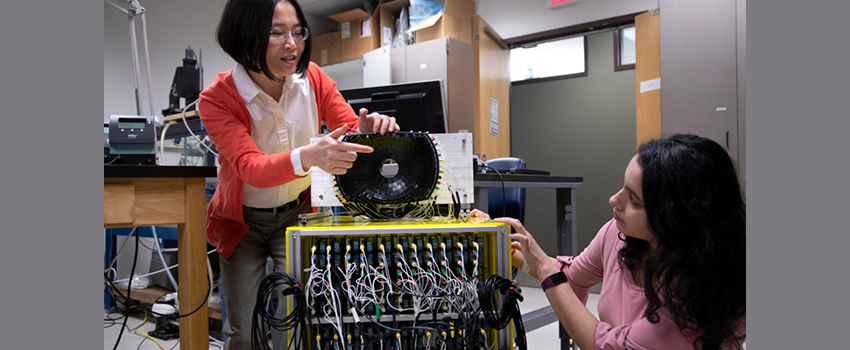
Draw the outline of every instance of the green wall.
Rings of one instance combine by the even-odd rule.
[[[615,72],[613,68],[613,32],[604,32],[588,36],[588,76],[511,86],[511,156],[524,158],[528,168],[552,171],[552,175],[579,176],[585,180],[578,192],[577,218],[578,222],[577,251],[581,252],[589,243],[602,225],[612,218],[612,210],[608,203],[609,197],[622,187],[624,172],[629,160],[636,153],[635,99],[635,74],[633,69]],[[549,255],[556,254],[555,221],[555,198],[553,189],[528,189],[527,193],[525,226]]]

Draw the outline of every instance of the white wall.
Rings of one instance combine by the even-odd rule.
[[[215,31],[226,0],[187,1],[165,0],[140,0],[140,4],[146,9],[147,29],[151,63],[154,110],[154,115],[161,115],[161,110],[168,106],[168,94],[176,68],[182,65],[185,49],[190,45],[198,55],[201,50],[204,69],[203,81],[205,86],[212,82],[215,74],[232,68],[236,63],[220,49],[215,40]],[[127,16],[104,2],[104,121],[108,121],[109,116],[113,114],[137,114],[136,109],[133,77],[132,56],[129,23]],[[148,99],[147,87],[144,83],[146,72],[140,16],[136,16],[136,27],[141,77],[140,86],[140,94],[142,114],[151,114]]]
[[[153,85],[154,114],[159,115],[168,104],[167,96],[175,69],[182,64],[185,48],[190,46],[197,51],[202,50],[204,70],[204,85],[211,83],[215,74],[232,68],[236,63],[220,49],[215,40],[215,31],[226,0],[141,0],[140,4],[146,9],[148,35]],[[502,37],[509,38],[651,9],[658,6],[658,0],[583,0],[576,4],[551,10],[547,8],[545,0],[478,0],[476,4],[476,13],[481,15]],[[137,114],[135,101],[130,34],[127,16],[104,2],[104,122],[113,114]],[[142,43],[141,19],[137,16],[136,23],[139,47],[140,79],[140,101],[143,114],[151,114],[148,99],[147,87],[144,82],[146,74],[145,60]],[[308,20],[316,33],[324,32],[335,26],[334,21],[309,15]]]
[[[594,21],[649,10],[658,7],[658,0],[583,0],[575,4],[553,9],[547,8],[547,0],[477,0],[475,11],[503,38],[510,38]]]

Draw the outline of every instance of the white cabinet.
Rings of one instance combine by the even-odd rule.
[[[466,130],[470,132],[474,130],[474,114],[473,91],[474,87],[473,64],[473,46],[464,42],[448,37],[444,37],[403,47],[393,48],[390,53],[390,67],[392,83],[416,82],[420,81],[439,80],[443,81],[444,103],[447,107],[446,114],[449,132],[456,133],[460,130]]]
[[[392,84],[391,69],[390,61],[391,57],[391,50],[389,46],[384,46],[363,55],[363,87],[379,86]]]
[[[712,139],[726,148],[732,158],[740,164],[745,157],[745,147],[743,130],[744,118],[743,80],[744,60],[743,43],[738,43],[745,26],[744,20],[741,16],[743,11],[742,0],[721,0],[708,2],[692,0],[660,0],[661,17],[660,22],[661,92],[661,135],[676,133],[691,133]]]
[[[446,114],[449,132],[456,133],[460,130],[466,130],[470,132],[474,131],[474,69],[473,46],[464,42],[448,37],[444,37],[424,42],[396,48],[385,46],[365,54],[362,58],[362,86],[347,86],[337,81],[340,89],[377,86],[402,83],[438,80],[443,81],[444,103],[447,108]]]

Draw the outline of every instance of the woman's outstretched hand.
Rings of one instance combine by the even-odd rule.
[[[510,224],[517,233],[509,235],[511,239],[517,240],[511,243],[512,248],[517,249],[521,255],[531,271],[535,272],[537,278],[541,281],[547,277],[557,272],[558,270],[555,260],[547,255],[532,236],[517,219],[509,218],[496,218],[495,221]]]
[[[491,218],[488,214],[477,209],[473,209],[469,214],[470,220],[474,222],[478,222],[491,219]]]
[[[384,134],[387,132],[392,132],[400,130],[395,118],[385,115],[377,113],[368,113],[367,108],[361,108],[359,111],[359,128],[361,132],[366,133],[370,132]]]
[[[374,151],[371,147],[354,143],[342,142],[337,139],[341,137],[349,130],[348,126],[344,125],[325,136],[318,142],[302,147],[300,151],[302,166],[305,170],[313,166],[316,166],[330,174],[345,174],[352,166],[357,157],[357,153],[370,153]]]

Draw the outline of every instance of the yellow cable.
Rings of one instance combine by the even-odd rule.
[[[149,339],[159,346],[160,349],[165,350],[166,350],[160,343],[143,331],[136,330],[132,331],[138,335],[140,332],[142,336],[143,334],[145,338]]]
[[[207,268],[208,276],[210,285],[209,292],[207,296],[207,302],[211,299],[213,290],[213,285],[212,287],[213,279],[213,272],[212,272],[210,260],[208,255],[206,256]]]
[[[162,345],[153,338],[143,331],[138,330],[146,323],[148,316],[147,311],[143,309],[145,316],[142,323],[138,326],[137,327],[132,329],[131,332],[132,332],[138,335],[142,335],[146,338],[149,339],[158,345],[162,350],[166,350]],[[129,307],[131,308],[130,309],[137,307],[134,305]]]
[[[147,311],[143,309],[145,316],[142,323],[138,326],[132,329],[131,331],[135,331],[142,327],[145,323],[146,325],[147,317]],[[131,309],[137,306],[134,305],[129,308]]]

